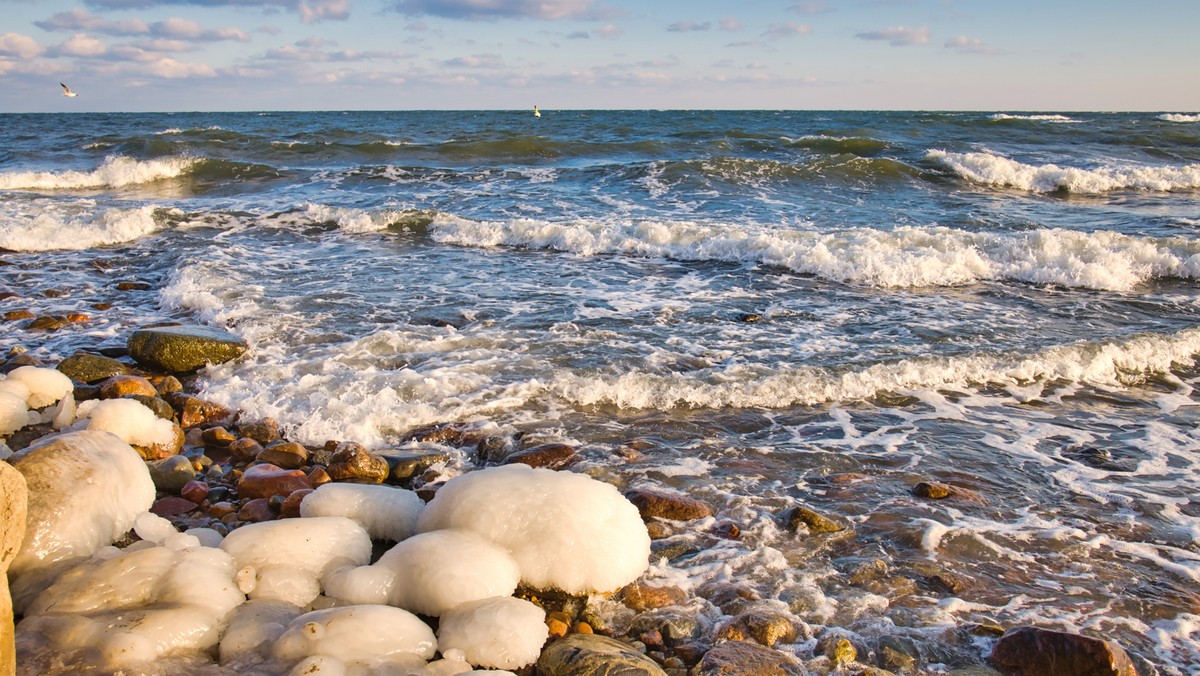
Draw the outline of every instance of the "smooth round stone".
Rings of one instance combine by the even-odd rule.
[[[308,460],[308,450],[302,445],[295,442],[280,442],[269,445],[257,454],[256,460],[289,469],[296,469],[306,464]]]
[[[180,490],[180,496],[195,503],[199,503],[208,497],[210,490],[209,485],[202,481],[193,480],[186,483]]]
[[[353,442],[344,442],[338,445],[327,468],[328,475],[335,481],[344,481],[360,483],[381,483],[389,476],[390,468],[386,460],[381,456],[370,452],[360,445]]]
[[[542,676],[665,676],[665,672],[658,664],[629,645],[608,637],[595,634],[578,633],[569,635],[552,643],[544,649],[537,663],[537,673]]]
[[[580,459],[573,447],[567,444],[555,443],[548,443],[513,453],[504,459],[503,464],[512,464],[517,463],[529,465],[533,467],[542,467],[557,470],[563,468]]]
[[[238,493],[240,497],[252,499],[259,498],[268,498],[275,495],[286,496],[297,490],[313,488],[307,477],[301,470],[290,470],[267,464],[251,466],[243,474],[238,483]]]
[[[654,586],[639,582],[635,582],[624,589],[621,594],[621,600],[624,605],[632,610],[639,612],[677,605],[681,605],[687,602],[687,595],[680,587],[670,586]]]
[[[752,641],[771,648],[778,642],[789,643],[795,641],[797,634],[796,628],[789,618],[781,614],[761,611],[751,611],[737,615],[718,629],[718,638],[743,641]]]
[[[130,366],[118,360],[103,356],[84,352],[77,352],[58,364],[57,369],[74,380],[85,383],[94,383],[118,375],[127,375],[131,370]]]
[[[705,654],[692,673],[698,676],[733,676],[764,675],[769,674],[773,676],[804,676],[808,673],[805,667],[791,656],[754,643],[739,641],[726,641],[717,644]]]
[[[695,498],[647,489],[632,489],[624,493],[625,497],[637,507],[643,519],[656,517],[671,520],[690,520],[709,517],[713,515],[713,510],[708,504]]]
[[[784,522],[788,528],[794,532],[799,530],[801,525],[806,526],[809,532],[813,534],[845,531],[846,526],[838,521],[803,506],[796,506],[786,511],[783,516]]]
[[[929,499],[938,500],[947,498],[955,494],[954,489],[945,484],[934,482],[922,481],[915,485],[912,492],[917,496]]]
[[[993,663],[1019,676],[1066,676],[1076,674],[1087,674],[1121,676],[1137,676],[1137,670],[1128,654],[1119,646],[1113,642],[1081,635],[1027,626],[1009,631],[995,645],[989,659]]]
[[[128,340],[129,354],[140,364],[170,372],[190,372],[209,364],[220,364],[241,356],[249,346],[245,341],[228,331],[208,326],[166,326],[135,331]]]
[[[145,378],[139,376],[122,374],[110,376],[99,384],[101,399],[112,399],[139,395],[151,397],[156,397],[158,393],[154,386]]]
[[[190,459],[180,455],[174,455],[163,459],[146,462],[151,477],[157,490],[170,493],[178,494],[185,485],[195,479],[195,470]]]

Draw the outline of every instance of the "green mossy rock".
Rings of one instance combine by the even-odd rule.
[[[236,335],[218,328],[203,326],[166,326],[135,331],[128,340],[128,351],[140,365],[169,372],[184,373],[194,371],[208,364],[224,363],[242,355],[248,347],[247,343]]]

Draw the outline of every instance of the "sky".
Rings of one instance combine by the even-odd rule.
[[[741,0],[283,0],[0,0],[0,112],[491,109],[850,109],[1045,111],[1200,111],[1200,0]],[[59,82],[67,83],[79,96],[63,97]]]

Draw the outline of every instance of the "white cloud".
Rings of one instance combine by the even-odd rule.
[[[501,68],[505,65],[502,57],[497,54],[478,54],[449,59],[442,62],[443,66],[475,69],[482,68]]]
[[[957,36],[945,41],[944,48],[953,49],[961,53],[993,55],[1002,54],[1001,50],[991,47],[986,44],[979,37]]]
[[[903,46],[927,44],[930,38],[930,30],[926,27],[907,28],[903,26],[899,26],[868,32],[858,33],[856,37],[867,40],[885,41],[894,46]]]
[[[599,4],[596,0],[397,0],[392,8],[402,13],[413,15],[426,14],[451,18],[473,20],[507,18],[519,18],[549,20],[580,18],[607,18],[614,15],[615,11]]]
[[[24,59],[32,58],[42,53],[45,50],[32,38],[22,34],[11,32],[0,34],[0,54],[7,56],[13,56]]]
[[[788,9],[802,14],[811,15],[824,13],[832,11],[832,7],[824,0],[806,0],[792,5]]]
[[[88,32],[114,36],[150,36],[160,38],[196,41],[215,41],[232,40],[245,42],[250,40],[249,34],[238,28],[228,28],[206,29],[196,22],[188,19],[173,17],[150,24],[137,19],[128,19],[116,21],[108,20],[78,8],[68,12],[60,12],[45,20],[33,23],[44,30],[55,32]]]
[[[811,33],[811,27],[805,24],[801,24],[793,22],[788,22],[780,24],[773,24],[764,31],[763,36],[769,39],[782,39],[805,35]]]
[[[94,57],[103,55],[108,52],[108,48],[103,42],[81,33],[73,36],[62,43],[55,50],[56,55],[79,57]]]
[[[742,30],[743,24],[736,17],[722,17],[719,22],[719,27],[721,31],[736,32]]]
[[[206,64],[196,64],[181,62],[168,56],[152,62],[148,68],[149,72],[161,78],[168,79],[174,79],[200,77],[212,77],[216,75],[215,70]]]
[[[625,32],[623,30],[611,24],[608,24],[600,28],[594,29],[591,34],[603,39],[611,39],[619,37]]]

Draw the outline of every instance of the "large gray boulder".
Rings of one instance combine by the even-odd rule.
[[[128,349],[131,356],[141,365],[166,371],[184,373],[194,371],[208,364],[217,364],[229,361],[242,355],[248,347],[247,343],[236,335],[219,328],[204,326],[168,326],[137,330],[128,339]]]

